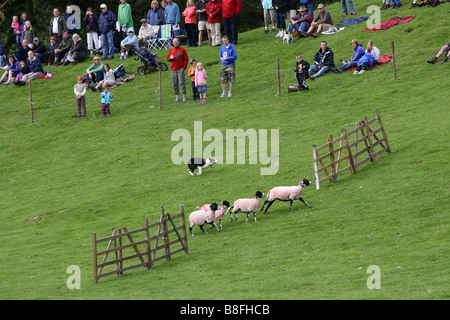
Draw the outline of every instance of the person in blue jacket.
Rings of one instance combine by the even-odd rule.
[[[109,11],[106,4],[101,4],[100,8],[101,8],[102,12],[99,17],[99,30],[101,34],[102,41],[103,59],[107,59],[111,60],[114,59],[114,39],[113,32],[116,26],[116,18],[112,11]],[[107,57],[109,53],[109,58]]]
[[[237,58],[237,54],[234,45],[230,43],[229,39],[227,35],[222,37],[223,44],[220,49],[220,58],[222,66],[221,69],[221,82],[222,92],[221,96],[222,98],[226,96],[226,84],[229,83],[229,88],[228,97],[232,97],[232,92],[233,84],[235,80],[235,61]]]
[[[0,83],[2,83],[6,77],[8,77],[7,81],[3,84],[7,85],[12,83],[14,79],[19,72],[19,62],[13,55],[9,55],[8,58],[7,68],[6,70],[0,79]]]
[[[27,83],[34,80],[39,78],[40,76],[45,74],[40,61],[31,50],[28,53],[28,59],[26,60],[26,64],[29,71],[29,73],[23,75],[22,79],[20,81],[23,83]]]
[[[365,51],[363,47],[359,44],[357,40],[353,40],[352,39],[351,44],[354,50],[353,56],[349,62],[344,64],[340,67],[336,69],[339,72],[347,71],[350,68],[356,66],[359,59],[364,55]]]
[[[130,55],[133,53],[133,49],[138,50],[139,48],[139,44],[137,36],[134,33],[134,28],[130,27],[128,31],[128,36],[124,38],[121,42],[121,55],[119,59],[120,60],[124,60],[128,58],[128,55]]]

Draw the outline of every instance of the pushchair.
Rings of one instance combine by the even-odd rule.
[[[155,70],[167,71],[168,67],[166,63],[159,61],[159,60],[158,56],[154,53],[150,51],[145,47],[140,47],[138,50],[134,50],[135,56],[136,54],[135,59],[137,62],[139,59],[142,65],[137,68],[138,73],[141,75],[145,75],[147,70],[148,71]]]

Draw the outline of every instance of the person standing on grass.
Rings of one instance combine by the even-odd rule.
[[[102,115],[104,115],[102,116],[111,115],[110,108],[110,100],[115,96],[108,92],[110,91],[106,85],[103,89],[103,91],[101,94],[101,99]]]
[[[85,102],[86,86],[83,82],[83,78],[82,76],[78,76],[77,78],[77,82],[74,86],[74,94],[76,95],[77,109],[77,118],[86,117],[86,107]],[[81,113],[81,109],[83,109],[83,113]]]
[[[220,46],[221,28],[221,17],[222,3],[215,0],[211,0],[207,5],[206,9],[206,13],[208,14],[207,22],[209,26],[211,35],[211,44],[213,47]]]
[[[277,35],[274,37],[283,37],[285,33],[286,24],[285,20],[286,4],[287,4],[286,0],[272,0],[272,4],[275,9],[276,15],[276,17],[277,27],[279,31]]]
[[[201,44],[204,30],[205,31],[207,31],[209,45],[211,43],[211,39],[210,30],[208,26],[207,25],[208,16],[206,10],[207,5],[209,1],[210,0],[199,0],[196,4],[196,11],[198,14],[198,28],[199,32],[198,37],[198,46],[201,47]]]
[[[126,0],[120,0],[120,3],[118,7],[118,11],[117,20],[119,23],[121,30],[121,39],[124,39],[128,34],[129,28],[133,28],[134,31],[134,26],[131,12],[131,8],[130,4],[128,4]]]
[[[220,50],[220,59],[222,64],[221,71],[221,81],[222,93],[220,97],[222,98],[226,96],[231,97],[232,95],[232,90],[235,79],[235,61],[237,58],[237,54],[233,44],[230,43],[228,36],[224,35],[222,39],[223,43]],[[229,83],[229,88],[228,95],[225,94],[226,88],[226,84]]]
[[[262,3],[263,9],[264,21],[265,25],[264,34],[269,32],[269,25],[271,22],[272,26],[272,32],[275,32],[276,28],[275,29],[276,19],[276,15],[274,7],[272,5],[272,0],[263,0]]]
[[[185,49],[179,45],[179,39],[174,37],[173,42],[173,47],[169,51],[167,57],[167,61],[171,62],[171,77],[172,81],[173,91],[176,96],[175,103],[180,101],[179,93],[181,92],[183,95],[183,102],[187,102],[186,101],[185,71],[189,62],[188,55]]]
[[[242,8],[241,0],[222,0],[222,14],[225,33],[228,37],[230,41],[233,45],[236,45],[238,41],[238,22],[237,20]]]
[[[198,93],[200,97],[200,103],[205,103],[206,101],[206,93],[207,89],[206,80],[207,76],[202,63],[199,62],[197,65],[197,69],[195,75],[195,86],[197,89]]]
[[[99,30],[101,34],[102,47],[103,55],[103,59],[110,59],[110,60],[114,59],[114,37],[113,32],[116,26],[116,18],[114,14],[107,8],[106,4],[101,4],[100,8],[102,12],[99,17]],[[107,57],[109,53],[109,58]]]
[[[192,90],[193,94],[193,102],[200,101],[200,100],[197,88],[195,85],[195,81],[196,65],[196,61],[194,58],[190,60],[190,62],[191,66],[188,71],[188,76],[190,77],[191,81]]]

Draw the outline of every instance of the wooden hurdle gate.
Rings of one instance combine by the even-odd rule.
[[[391,151],[385,130],[378,109],[375,109],[376,117],[370,120],[366,117],[360,122],[355,124],[355,128],[348,132],[343,128],[341,128],[341,136],[335,139],[330,135],[327,143],[319,147],[312,144],[316,185],[316,189],[319,189],[320,184],[326,181],[334,182],[340,174],[347,172],[350,174],[357,172],[357,168],[368,161],[374,162],[376,157],[385,152],[391,153]],[[364,149],[359,147],[360,143],[364,143]],[[378,128],[374,129],[375,124],[378,124]],[[366,153],[367,157],[361,157]],[[346,167],[341,167],[346,163]]]
[[[188,247],[186,227],[184,210],[184,206],[180,205],[180,213],[172,216],[168,213],[163,212],[165,207],[161,206],[161,216],[159,221],[149,225],[147,217],[144,220],[144,227],[134,230],[129,230],[125,227],[117,229],[113,227],[111,236],[98,239],[96,233],[93,234],[94,280],[96,284],[100,278],[115,274],[118,276],[123,275],[123,272],[136,268],[143,267],[148,270],[152,268],[153,264],[158,261],[163,259],[170,261],[172,256],[183,251],[188,255]],[[99,251],[99,244],[108,242],[106,249]],[[134,264],[128,266],[124,266],[124,261],[137,260]],[[174,220],[180,218],[181,224],[177,227]],[[176,237],[171,242],[169,235],[175,233]],[[158,255],[160,250],[164,250],[164,254]],[[181,245],[180,248],[172,249],[176,245]],[[100,264],[99,257],[102,257]],[[112,259],[107,259],[112,256]]]

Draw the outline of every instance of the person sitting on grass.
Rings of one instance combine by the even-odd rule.
[[[138,50],[139,48],[139,44],[137,36],[134,33],[134,28],[130,27],[128,31],[128,36],[124,38],[121,42],[121,55],[119,59],[119,60],[123,60],[128,59],[129,55],[133,54],[133,49]]]
[[[28,73],[23,75],[22,79],[19,81],[23,84],[24,84],[28,83],[38,78],[45,73],[43,69],[40,61],[31,50],[28,53],[28,58],[26,61],[26,65],[28,69]]]
[[[325,74],[326,72],[335,68],[334,61],[334,55],[331,49],[327,45],[327,41],[321,41],[321,47],[316,53],[314,59],[314,65],[309,68],[309,73],[311,81],[312,80]],[[311,72],[315,72],[315,74],[311,76]]]
[[[353,40],[351,41],[351,45],[353,48],[353,55],[350,61],[345,60],[343,61],[343,65],[336,69],[339,73],[346,71],[350,68],[356,66],[360,58],[364,55],[365,51],[363,47],[359,44],[357,40]]]
[[[8,77],[7,81],[3,84],[8,85],[12,83],[13,83],[16,76],[19,72],[19,62],[13,55],[9,55],[7,60],[7,64],[6,71],[5,71],[0,79],[0,83],[3,83],[4,79]]]
[[[66,57],[66,59],[62,65],[62,66],[66,66],[69,62],[73,66],[77,62],[83,61],[87,59],[88,59],[89,55],[88,51],[83,40],[81,39],[77,33],[75,33],[72,37],[73,41],[72,45]]]
[[[445,52],[446,54],[446,55],[441,63],[441,64],[445,63],[449,60],[450,54],[450,42],[446,45],[442,46],[440,50],[436,56],[429,60],[427,62],[431,64],[435,64],[440,56],[442,56]]]
[[[355,69],[354,74],[363,74],[368,68],[378,64],[380,63],[380,50],[376,47],[373,45],[373,41],[369,39],[367,46],[367,48],[364,55],[360,58],[357,64],[356,71]]]
[[[103,80],[100,81],[96,86],[91,88],[93,92],[94,92],[101,87],[103,88],[106,87],[112,87],[115,83],[115,77],[114,73],[111,69],[108,63],[105,63],[104,66],[103,72],[104,76]]]
[[[323,31],[328,31],[332,26],[333,28],[333,22],[330,13],[324,9],[326,7],[322,4],[319,4],[318,7],[319,13],[316,17],[311,24],[310,28],[308,30],[305,35],[305,37],[309,34],[314,37],[317,38],[318,34],[319,33]]]
[[[310,26],[312,21],[311,16],[308,12],[307,9],[303,6],[301,6],[298,11],[299,11],[299,14],[292,17],[290,20],[286,33],[290,34],[293,30],[296,30],[299,35],[297,39],[295,40],[298,40],[303,37],[306,37],[306,33]]]
[[[89,83],[93,83],[95,88],[96,84],[103,80],[104,76],[103,71],[104,65],[100,60],[99,56],[94,56],[93,60],[93,64],[86,70],[87,76],[86,82]]]

